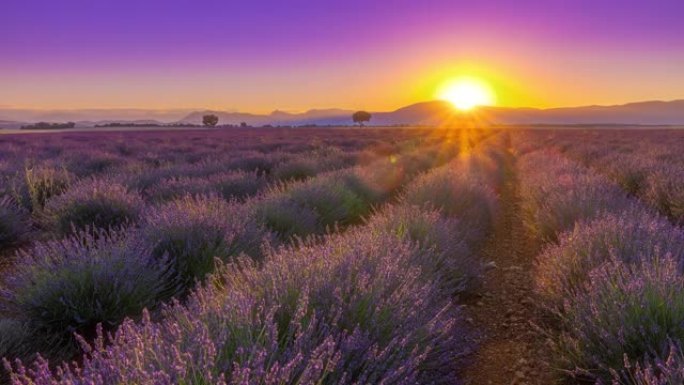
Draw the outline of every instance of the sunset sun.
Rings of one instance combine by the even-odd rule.
[[[437,94],[437,98],[450,102],[456,108],[462,111],[467,111],[479,106],[495,105],[495,98],[494,93],[487,83],[475,78],[459,78],[447,82],[440,88]]]

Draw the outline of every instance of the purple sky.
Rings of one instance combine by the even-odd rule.
[[[325,107],[388,109],[431,98],[441,82],[463,74],[484,78],[497,91],[499,104],[518,106],[547,106],[618,103],[636,100],[684,98],[684,0],[630,1],[558,1],[324,1],[239,1],[5,0],[0,5],[0,105],[45,108],[114,107],[166,108],[202,107],[261,112],[277,108],[297,110]]]

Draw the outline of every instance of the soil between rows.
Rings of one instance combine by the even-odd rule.
[[[483,248],[482,257],[487,261],[493,262],[493,266],[486,273],[479,297],[468,299],[466,306],[466,316],[479,333],[475,340],[476,350],[461,374],[465,384],[480,385],[516,384],[547,385],[557,383],[558,377],[547,363],[550,352],[545,336],[537,327],[541,321],[541,315],[536,308],[533,295],[533,265],[540,246],[525,228],[519,203],[518,184],[514,164],[507,170],[507,179],[500,193],[500,210],[492,234]]]

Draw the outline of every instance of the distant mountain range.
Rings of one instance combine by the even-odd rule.
[[[277,110],[267,115],[262,115],[246,113],[237,113],[218,111],[194,111],[178,121],[182,123],[201,124],[203,116],[207,114],[214,114],[218,116],[220,124],[239,124],[243,122],[251,126],[274,125],[305,125],[309,124],[324,125],[346,125],[352,123],[351,116],[354,111],[341,109],[315,109],[302,113],[290,113]]]
[[[684,100],[666,101],[649,101],[610,106],[592,106],[544,109],[522,108],[503,108],[491,107],[484,109],[492,121],[502,124],[624,124],[647,125],[684,125]]]
[[[232,124],[237,125],[243,122],[251,126],[276,125],[351,125],[352,110],[336,109],[316,109],[301,113],[290,113],[276,110],[270,114],[256,114],[208,110],[200,111],[179,109],[175,110],[115,109],[58,110],[51,111],[0,108],[0,128],[15,128],[24,124],[41,121],[54,122],[72,121],[77,123],[77,127],[86,127],[109,123],[176,123],[201,124],[203,115],[214,114],[218,116],[220,124]],[[487,124],[514,125],[531,125],[535,124],[564,125],[618,124],[627,125],[684,125],[684,99],[674,101],[649,101],[610,106],[590,106],[542,109],[532,108],[482,107],[472,112],[477,121]],[[466,116],[456,110],[446,101],[431,101],[410,105],[391,112],[372,112],[371,125],[423,125],[436,126],[451,122],[457,123]]]

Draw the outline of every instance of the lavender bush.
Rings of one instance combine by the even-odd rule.
[[[654,164],[634,156],[621,153],[617,153],[607,152],[605,157],[600,161],[604,166],[606,174],[614,180],[626,191],[630,194],[638,196],[643,194],[647,188],[649,175],[653,172]]]
[[[373,204],[378,203],[388,196],[378,192],[366,173],[366,168],[355,168],[350,170],[342,170],[320,175],[316,178],[304,181],[275,186],[262,197],[255,201],[254,205],[256,215],[260,222],[278,234],[284,240],[294,236],[301,237],[312,234],[324,234],[326,230],[339,225],[344,226],[360,222],[363,216],[369,213]]]
[[[109,330],[116,326],[127,316],[140,314],[143,308],[152,308],[157,304],[171,269],[163,267],[163,261],[152,264],[151,250],[129,233],[96,231],[78,234],[64,240],[37,244],[30,249],[18,253],[19,261],[10,273],[3,277],[0,301],[4,313],[26,326],[32,335],[30,351],[46,353],[51,356],[68,358],[77,349],[73,333],[78,333],[89,338],[94,338],[96,325],[101,324]]]
[[[496,196],[492,190],[466,171],[459,167],[445,167],[422,176],[406,190],[403,199],[406,203],[441,210],[444,215],[457,218],[468,224],[473,239],[482,237],[492,224],[492,218],[496,210]]]
[[[675,343],[670,343],[669,354],[662,358],[658,357],[653,359],[646,360],[646,362],[633,362],[627,357],[625,357],[624,371],[613,371],[613,384],[618,385],[626,383],[637,385],[675,385],[684,383],[684,359],[681,348]]]
[[[430,164],[426,162],[417,166],[411,162],[415,157],[399,157],[388,160],[377,161],[368,166],[336,171],[322,175],[314,179],[287,185],[280,185],[270,191],[265,199],[257,204],[257,216],[270,228],[285,238],[294,235],[322,234],[328,229],[336,225],[344,226],[357,223],[370,212],[372,206],[390,198],[400,187],[414,176],[415,172],[408,172],[404,164],[412,164],[415,169],[429,168]],[[292,213],[302,213],[291,218]]]
[[[147,189],[144,195],[147,200],[154,204],[157,204],[174,200],[179,199],[186,195],[201,195],[215,193],[209,182],[204,178],[194,178],[182,177],[180,178],[172,178],[163,180],[154,186]]]
[[[50,199],[45,207],[44,214],[46,223],[60,235],[66,235],[71,233],[75,230],[80,230],[90,226],[101,228],[107,228],[114,227],[137,220],[144,205],[141,197],[135,191],[130,191],[122,185],[102,179],[91,179],[79,183],[63,194]]]
[[[684,177],[684,172],[682,172],[681,165],[673,167],[670,165],[664,165],[648,176],[648,189],[645,194],[646,201],[650,203],[661,212],[669,217],[675,222],[679,224],[684,224],[684,187],[681,182]]]
[[[292,180],[302,180],[316,175],[320,169],[320,159],[310,158],[299,158],[283,163],[279,164],[273,168],[272,173],[271,173],[274,179],[283,181]]]
[[[370,203],[365,201],[346,185],[343,179],[339,179],[334,176],[324,178],[318,178],[313,180],[309,183],[294,187],[288,190],[287,194],[290,199],[298,205],[312,209],[318,216],[320,230],[323,230],[336,224],[347,225],[359,220],[362,216],[370,211]]]
[[[201,194],[205,195],[218,194],[227,200],[232,199],[243,199],[256,194],[267,187],[268,183],[268,179],[253,172],[235,171],[227,171],[201,177],[168,177],[164,179],[158,179],[152,186],[152,181],[148,181],[138,180],[137,185],[145,186],[145,196],[154,201],[167,201],[179,198],[185,195],[196,195]]]
[[[261,276],[229,274],[223,278],[229,285],[244,286],[268,303],[278,304],[279,309],[275,316],[279,323],[286,322],[296,314],[298,298],[307,293],[310,312],[350,332],[357,328],[381,346],[389,346],[406,338],[402,345],[407,342],[416,343],[425,338],[423,349],[429,346],[447,355],[432,357],[431,370],[436,370],[445,362],[459,354],[451,349],[464,350],[465,346],[454,346],[444,351],[436,347],[443,345],[457,344],[458,335],[441,336],[444,340],[431,340],[435,335],[418,330],[411,330],[421,323],[430,324],[429,318],[442,313],[444,304],[434,284],[437,278],[427,280],[415,263],[422,258],[431,259],[429,254],[409,243],[403,242],[393,235],[379,234],[361,229],[341,236],[331,236],[320,246],[305,244],[279,252],[269,258],[270,263],[265,266]],[[395,354],[403,355],[409,351],[403,348],[395,350]],[[360,358],[356,365],[364,365]],[[421,340],[411,342],[414,337]]]
[[[246,154],[231,162],[230,167],[232,169],[250,172],[255,172],[259,174],[269,174],[272,172],[273,168],[287,159],[288,155],[283,153],[273,152],[268,154],[257,152],[253,152],[250,154]]]
[[[400,190],[408,178],[415,176],[409,175],[398,157],[394,156],[390,156],[387,160],[374,163],[359,171],[359,179],[368,184],[369,188],[365,189],[376,195],[383,201]]]
[[[25,210],[17,205],[12,198],[8,196],[0,197],[0,252],[20,244],[27,240],[27,236],[31,229],[31,225],[28,214]]]
[[[107,346],[101,333],[78,370],[67,364],[53,374],[45,361],[39,361],[32,371],[19,370],[13,373],[13,381],[17,384],[60,382],[165,384],[184,383],[233,383],[243,381],[251,383],[400,383],[454,383],[454,362],[470,349],[459,337],[463,334],[457,314],[440,300],[434,287],[422,280],[419,270],[411,267],[418,250],[392,236],[374,235],[367,232],[356,232],[344,237],[333,237],[320,246],[311,244],[284,250],[272,256],[260,272],[249,264],[238,267],[227,266],[213,285],[197,290],[185,306],[175,305],[166,310],[167,319],[159,324],[145,318],[142,323],[125,322]]]
[[[111,171],[123,166],[125,163],[125,159],[117,155],[111,153],[89,150],[69,154],[68,158],[64,160],[67,170],[80,177],[86,177]]]
[[[590,271],[608,261],[611,255],[625,263],[638,263],[649,260],[655,256],[667,254],[684,264],[684,233],[681,229],[673,227],[669,222],[638,206],[628,210],[598,218],[590,222],[576,224],[574,230],[560,234],[558,243],[547,246],[537,259],[535,276],[537,292],[544,299],[545,305],[554,308],[559,308],[565,299],[573,296],[583,288]]]
[[[125,173],[112,178],[117,182],[128,187],[129,189],[139,191],[143,196],[147,196],[149,191],[154,188],[165,180],[176,177],[176,172],[173,167],[169,166],[157,167],[150,168],[144,167],[131,173]]]
[[[484,185],[488,186],[497,193],[501,190],[514,163],[512,156],[508,149],[509,144],[504,141],[504,135],[495,135],[487,139],[471,153],[461,157],[462,167],[466,174],[481,181]]]
[[[243,199],[255,195],[260,191],[265,189],[268,185],[267,178],[260,176],[253,172],[231,171],[199,178],[191,177],[170,178],[159,181],[156,185],[147,188],[145,194],[146,197],[153,201],[167,201],[180,198],[186,195],[214,195],[218,194],[227,200],[234,199]]]
[[[152,249],[152,253],[155,258],[168,259],[174,270],[171,287],[179,287],[184,291],[192,287],[195,281],[203,278],[213,270],[216,258],[226,261],[241,254],[245,254],[259,260],[262,256],[261,246],[271,240],[270,234],[258,226],[250,215],[249,208],[242,205],[227,202],[215,196],[201,196],[195,197],[187,196],[149,212],[143,221],[141,230],[143,237]],[[171,291],[170,295],[177,294]]]
[[[644,132],[625,133],[595,132],[595,136],[603,138],[590,144],[577,145],[579,139],[556,134],[555,143],[562,143],[569,155],[602,173],[606,174],[621,185],[626,191],[639,197],[675,222],[680,222],[684,216],[684,193],[679,182],[683,176],[681,169],[684,164],[679,149],[678,137],[675,132],[659,131],[644,136]]]
[[[528,228],[541,239],[557,242],[557,235],[562,231],[571,229],[576,222],[592,219],[605,213],[618,212],[629,206],[630,201],[622,190],[604,178],[586,169],[551,151],[537,151],[526,155],[519,159],[518,164],[521,182],[522,209],[525,213],[525,222]]]
[[[282,195],[274,194],[270,195],[250,204],[254,209],[254,215],[258,222],[276,234],[282,240],[287,240],[293,237],[304,237],[318,232],[318,216],[312,209],[304,207],[291,200],[287,197]]]
[[[623,368],[625,356],[634,358],[663,357],[668,356],[670,340],[682,341],[684,330],[681,326],[684,322],[684,280],[677,262],[668,255],[663,254],[637,264],[629,265],[614,259],[591,272],[588,283],[582,291],[566,299],[561,316],[564,327],[556,345],[564,366],[576,375],[609,381],[613,371]]]
[[[213,176],[207,179],[214,190],[225,199],[243,199],[252,196],[265,189],[268,185],[268,180],[254,172],[242,172],[238,171],[219,174]]]
[[[456,219],[443,217],[440,211],[432,210],[425,210],[417,206],[405,205],[394,205],[373,216],[367,224],[369,231],[392,235],[404,241],[415,243],[424,252],[416,254],[419,258],[411,263],[420,266],[427,279],[438,282],[448,296],[475,290],[478,285],[482,274],[482,264],[476,259],[475,254],[470,248],[470,242],[472,238],[472,230]]]
[[[684,295],[682,291],[684,244],[684,233],[634,200],[625,198],[620,191],[616,192],[608,180],[550,153],[536,152],[523,157],[523,196],[528,213],[547,212],[542,223],[565,224],[548,227],[549,240],[558,235],[558,244],[547,246],[537,262],[537,290],[544,305],[561,324],[549,331],[555,336],[556,364],[577,380],[619,384],[678,383],[679,365],[672,346],[679,346],[683,337],[681,326],[684,319]],[[609,171],[605,172],[616,180],[622,179],[623,188],[635,187],[633,193],[641,194],[643,181],[633,173]],[[585,159],[598,162],[607,158],[601,151],[584,151]],[[560,176],[560,183],[552,184],[547,178]],[[562,232],[574,223],[574,231]],[[593,206],[602,210],[585,210]]]
[[[340,172],[336,174],[336,178],[340,180],[344,185],[363,201],[371,205],[379,204],[389,198],[395,190],[386,190],[378,181],[378,172],[373,166],[368,167],[357,167],[349,172]]]
[[[2,318],[0,321],[0,357],[5,357],[30,361],[35,351],[30,350],[30,342],[31,334],[27,326],[23,323],[17,320],[8,318]],[[0,370],[0,380],[6,380],[3,375],[4,373]]]

